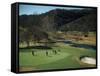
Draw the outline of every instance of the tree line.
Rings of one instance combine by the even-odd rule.
[[[37,43],[42,40],[46,42],[51,41],[53,40],[50,37],[50,36],[49,32],[55,32],[60,31],[64,32],[71,31],[82,31],[84,33],[88,33],[90,31],[96,31],[96,23],[97,19],[96,21],[97,18],[96,17],[97,13],[96,9],[92,8],[94,9],[90,8],[92,9],[89,8],[85,8],[87,9],[79,10],[70,10],[60,9],[56,9],[49,11],[45,13],[40,14],[26,15],[20,15],[19,18],[19,42],[21,43],[26,42],[27,46],[31,46],[30,45],[29,43],[33,41],[35,43]]]

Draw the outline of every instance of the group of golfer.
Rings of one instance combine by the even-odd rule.
[[[55,54],[56,54],[62,50],[52,50],[52,53]],[[47,49],[45,52],[46,56],[49,56],[49,51]],[[32,53],[33,56],[37,55],[34,53],[37,52],[33,50]]]

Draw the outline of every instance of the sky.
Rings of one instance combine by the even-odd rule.
[[[34,5],[30,5],[20,4],[19,7],[19,15],[23,15],[24,14],[28,15],[33,14],[39,14],[47,12],[51,10],[59,8],[59,9],[63,9],[72,10],[78,9],[79,10],[84,8],[71,7],[64,7],[52,6],[48,6]]]

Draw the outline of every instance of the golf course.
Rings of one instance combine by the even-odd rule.
[[[94,8],[86,7],[88,8],[81,7],[83,8],[74,7],[70,7],[44,6],[24,5],[20,5],[19,8],[19,28],[18,26],[19,34],[18,38],[19,40],[19,54],[18,52],[19,60],[19,72],[36,71],[51,70],[72,69],[91,68],[95,68],[97,63],[96,64],[97,46],[97,42],[96,38],[97,32],[97,10]],[[28,11],[25,10],[27,9]]]
[[[19,59],[20,65],[20,71],[30,71],[43,70],[62,69],[80,68],[93,67],[97,66],[94,63],[94,65],[82,63],[80,59],[80,57],[84,56],[88,56],[96,59],[96,49],[95,49],[91,47],[87,48],[83,45],[83,47],[77,47],[71,46],[76,43],[69,43],[71,44],[67,43],[59,42],[54,44],[58,45],[51,48],[53,49],[44,49],[40,48],[38,49],[30,48],[20,49],[20,54],[19,52],[20,56],[19,58],[20,60]],[[57,53],[54,53],[53,50],[56,50]],[[48,51],[48,55],[46,55],[46,51]],[[34,55],[33,56],[32,51],[34,51]]]

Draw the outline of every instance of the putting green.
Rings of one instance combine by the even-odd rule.
[[[61,69],[78,68],[91,67],[88,65],[83,65],[83,64],[81,65],[79,61],[76,59],[78,59],[82,56],[89,56],[95,58],[96,56],[96,51],[92,49],[87,49],[83,48],[73,47],[69,45],[65,44],[60,44],[63,46],[53,47],[53,49],[49,50],[46,51],[48,51],[49,55],[47,56],[46,57],[46,52],[45,52],[46,50],[38,49],[34,49],[36,52],[35,51],[35,56],[32,55],[32,51],[33,49],[20,49],[19,61],[20,67],[24,68],[24,72],[26,67],[26,71],[28,71],[27,68],[30,69],[30,68],[32,69],[33,67],[33,70],[39,70],[54,69]],[[53,53],[52,50],[58,50],[58,49],[62,50],[56,54]]]
[[[24,52],[21,52],[20,55],[20,64],[21,62],[20,66],[35,66],[43,64],[46,64],[54,62],[58,60],[60,60],[70,55],[69,53],[63,53],[59,54],[61,53],[54,55],[53,53],[52,55],[50,51],[49,54],[51,55],[47,56],[45,55],[45,51],[41,51],[36,53],[38,54],[35,56],[32,55],[32,52],[26,52],[28,53]]]

